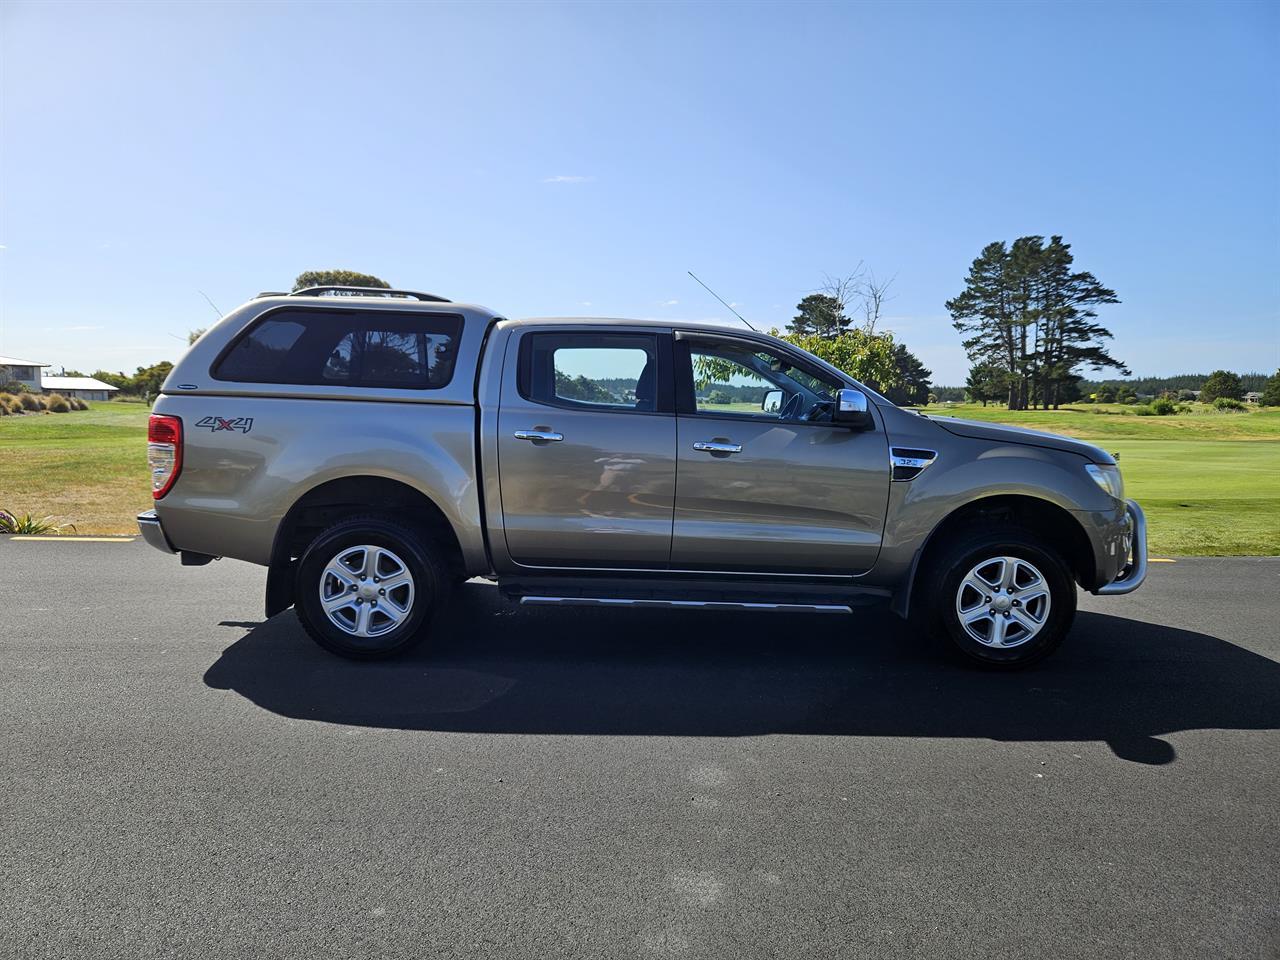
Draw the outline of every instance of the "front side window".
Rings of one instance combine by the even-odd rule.
[[[836,392],[844,385],[823,372],[799,366],[787,356],[754,342],[716,338],[703,341],[688,339],[692,384],[691,408],[698,414],[747,416],[761,419],[829,421]]]
[[[521,370],[521,392],[527,399],[556,406],[606,408],[620,411],[653,412],[657,411],[658,381],[658,352],[656,336],[641,334],[549,334],[532,334],[527,338]]]
[[[428,313],[291,308],[271,312],[238,338],[215,365],[214,377],[225,381],[431,389],[447,386],[452,376],[463,319],[457,316]]]

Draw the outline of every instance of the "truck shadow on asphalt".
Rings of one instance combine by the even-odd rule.
[[[1210,635],[1083,611],[1062,650],[1042,665],[1011,675],[977,670],[915,637],[887,609],[860,609],[854,617],[523,608],[502,603],[492,587],[468,584],[422,646],[401,660],[357,664],[331,656],[310,642],[291,610],[257,625],[227,649],[203,677],[209,687],[236,692],[264,709],[292,718],[384,728],[469,733],[688,736],[744,736],[774,734],[984,738],[1000,741],[1102,741],[1123,759],[1144,764],[1171,764],[1176,752],[1160,735],[1191,729],[1280,729],[1280,664]]]

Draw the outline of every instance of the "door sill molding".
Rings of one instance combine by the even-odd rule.
[[[520,598],[521,605],[548,606],[581,606],[645,608],[689,609],[724,611],[779,612],[802,612],[832,614],[849,614],[853,612],[850,606],[842,604],[743,602],[712,600],[692,600],[645,598],[589,597],[570,597],[539,595],[525,595]]]

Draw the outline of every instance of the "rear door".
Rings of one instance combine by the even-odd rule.
[[[779,574],[856,575],[873,567],[882,541],[890,479],[888,444],[882,425],[864,433],[830,422],[828,404],[842,385],[828,373],[759,341],[728,336],[678,333],[675,348],[678,421],[678,477],[671,563],[677,569],[744,571]]]
[[[498,419],[498,456],[503,524],[508,553],[515,562],[524,566],[659,569],[668,566],[674,509],[676,440],[669,332],[644,329],[590,328],[576,326],[565,330],[526,330],[510,348],[516,353],[515,370],[508,352]]]

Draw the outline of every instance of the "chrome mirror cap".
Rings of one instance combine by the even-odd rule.
[[[833,421],[858,429],[870,429],[873,425],[867,396],[862,391],[851,388],[843,388],[838,390],[833,413]]]

